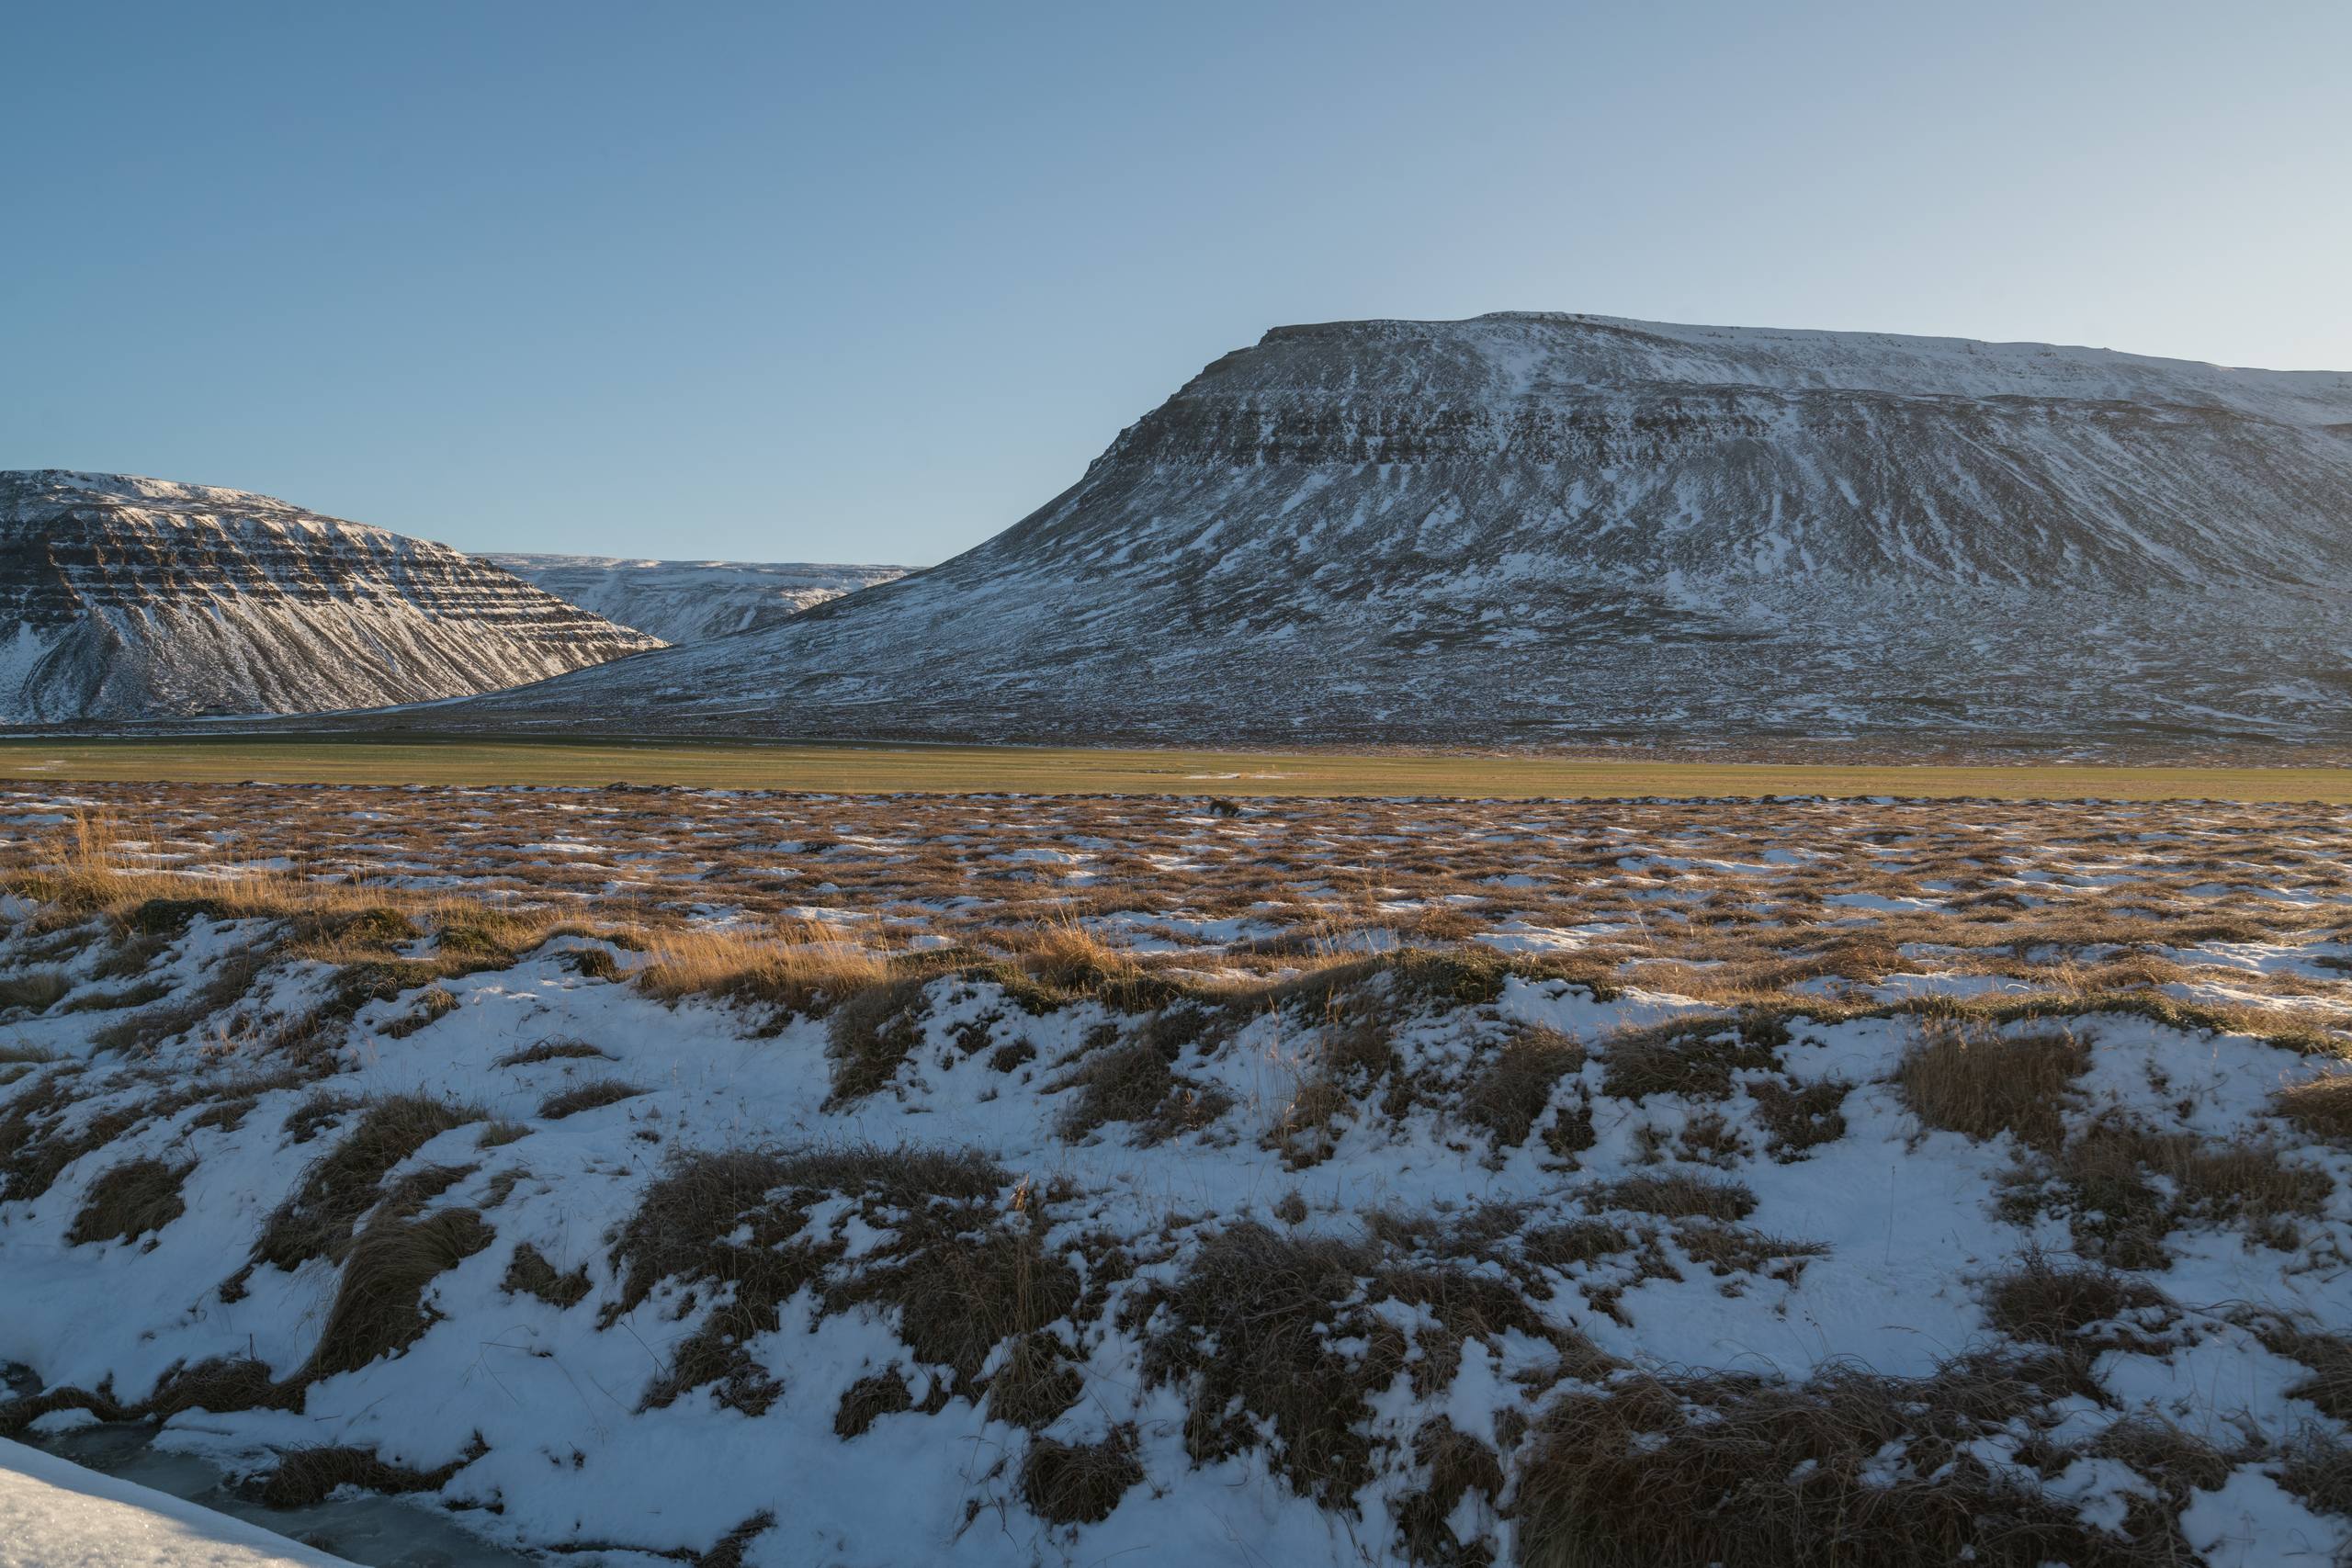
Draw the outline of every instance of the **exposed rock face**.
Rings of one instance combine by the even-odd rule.
[[[964,557],[754,635],[593,671],[481,705],[502,720],[628,709],[653,728],[763,728],[804,734],[1216,741],[1770,741],[1831,735],[1967,744],[2232,746],[2249,737],[2338,745],[2352,739],[2352,376],[2232,369],[2088,349],[1862,334],[1657,325],[1583,316],[1506,314],[1457,322],[1372,321],[1282,329],[1216,363],[1116,440],[1068,492]]]
[[[30,723],[333,710],[447,698],[526,682],[660,646],[658,639],[608,622],[447,547],[335,519],[246,492],[125,476],[0,470],[0,723]]]
[[[684,561],[543,554],[488,554],[480,558],[594,614],[677,645],[773,626],[815,605],[905,575],[905,568],[878,565]]]

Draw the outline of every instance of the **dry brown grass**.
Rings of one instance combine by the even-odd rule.
[[[2307,1134],[2340,1146],[2352,1146],[2352,1072],[2330,1072],[2278,1091],[2272,1100],[2277,1112]]]
[[[1033,1437],[1024,1456],[1019,1482],[1022,1497],[1035,1514],[1058,1526],[1094,1523],[1108,1518],[1124,1495],[1144,1480],[1134,1427],[1126,1427],[1092,1444],[1072,1444]]]
[[[2064,1135],[2064,1108],[2075,1080],[2087,1063],[2087,1048],[2072,1034],[2053,1030],[2016,1035],[1986,1027],[1931,1021],[1903,1057],[1895,1079],[1905,1106],[1927,1125],[1984,1140],[2007,1132],[2029,1147],[2047,1152],[2056,1149]]]
[[[844,1440],[864,1435],[881,1416],[901,1413],[917,1408],[903,1378],[895,1371],[886,1371],[856,1380],[843,1393],[836,1407],[834,1434]],[[944,1405],[944,1391],[934,1386],[934,1396]]]
[[[2148,1319],[2167,1314],[2170,1303],[2154,1286],[2108,1268],[2055,1263],[2039,1253],[2029,1255],[2017,1269],[1991,1281],[1985,1296],[1986,1313],[1994,1326],[2019,1339],[2062,1348],[2105,1345],[2120,1335],[2127,1343],[2145,1337],[2150,1329]]]
[[[288,1450],[280,1455],[277,1467],[264,1479],[258,1492],[259,1499],[269,1508],[288,1509],[317,1506],[344,1485],[385,1495],[438,1491],[476,1458],[488,1451],[478,1438],[463,1457],[427,1472],[384,1461],[373,1450],[326,1446]]]
[[[864,1147],[795,1152],[738,1151],[682,1157],[651,1188],[616,1243],[613,1261],[625,1284],[606,1320],[633,1309],[662,1279],[727,1290],[725,1303],[675,1348],[673,1364],[646,1392],[647,1405],[668,1404],[691,1388],[717,1383],[719,1401],[756,1415],[780,1392],[744,1348],[751,1337],[775,1329],[779,1305],[803,1288],[814,1289],[824,1314],[864,1308],[895,1313],[897,1332],[919,1361],[950,1369],[958,1386],[977,1394],[983,1368],[1000,1345],[1033,1335],[1066,1314],[1078,1300],[1080,1281],[1064,1258],[1047,1256],[1039,1246],[1033,1195],[1021,1187],[1006,1203],[1007,1174],[977,1155]],[[841,1243],[800,1236],[809,1206],[829,1194],[854,1198],[871,1225],[892,1232],[891,1241],[844,1261]]]
[[[1779,1066],[1778,1049],[1788,1041],[1786,1026],[1777,1019],[1751,1011],[1736,1017],[1706,1017],[1671,1021],[1646,1028],[1623,1030],[1601,1044],[1605,1094],[1636,1101],[1651,1094],[1723,1100],[1732,1094],[1736,1071],[1771,1071]]]
[[[2204,1139],[2189,1134],[2158,1132],[2115,1112],[2092,1122],[2046,1157],[2030,1156],[2011,1179],[2001,1207],[2007,1217],[2020,1221],[2051,1210],[2067,1214],[2079,1252],[2128,1269],[2165,1268],[2165,1237],[2182,1225],[2198,1223],[2244,1225],[2251,1237],[2282,1247],[2297,1244],[2293,1217],[2317,1215],[2333,1190],[2333,1180],[2322,1168],[2290,1160],[2274,1145],[2245,1139]]]
[[[1670,1219],[1702,1218],[1724,1222],[1743,1221],[1758,1205],[1754,1192],[1740,1182],[1680,1173],[1628,1178],[1589,1190],[1584,1196],[1589,1207],[1642,1212]]]
[[[1497,1150],[1521,1146],[1550,1107],[1560,1079],[1582,1068],[1587,1055],[1582,1044],[1559,1032],[1541,1026],[1523,1026],[1511,1036],[1464,1090],[1460,1106],[1466,1120],[1488,1133]]]
[[[1853,1086],[1839,1079],[1825,1079],[1807,1084],[1760,1078],[1748,1081],[1745,1087],[1756,1108],[1755,1116],[1768,1133],[1767,1151],[1783,1162],[1803,1157],[1806,1150],[1843,1137],[1848,1128],[1841,1106]]]
[[[537,1115],[544,1119],[560,1120],[585,1111],[603,1108],[646,1093],[641,1087],[616,1079],[603,1079],[583,1084],[549,1095],[538,1107]]]
[[[1549,1341],[1589,1365],[1601,1359],[1578,1337],[1546,1323],[1512,1282],[1444,1262],[1398,1257],[1378,1231],[1360,1241],[1275,1232],[1244,1221],[1203,1242],[1177,1281],[1148,1291],[1128,1307],[1132,1325],[1152,1326],[1143,1359],[1146,1383],[1180,1388],[1188,1406],[1183,1442],[1195,1463],[1211,1463],[1265,1446],[1269,1466],[1298,1493],[1335,1510],[1352,1513],[1354,1495],[1374,1474],[1377,1455],[1370,1432],[1370,1397],[1409,1369],[1417,1388],[1432,1393],[1451,1380],[1464,1341],[1515,1332]],[[1408,1339],[1389,1316],[1371,1310],[1385,1301],[1420,1307],[1435,1324]],[[1425,1235],[1425,1227],[1392,1223],[1390,1238]]]
[[[550,1040],[510,1053],[496,1059],[492,1066],[506,1068],[540,1064],[550,1061],[581,1059],[613,1060],[608,1052],[585,1042],[570,1040]]]
[[[567,1309],[583,1300],[593,1288],[584,1268],[576,1268],[567,1273],[559,1273],[549,1260],[528,1242],[516,1246],[500,1288],[512,1294],[528,1294],[560,1309]]]
[[[2048,1397],[2034,1378],[2067,1382],[2065,1369],[1955,1365],[1934,1378],[1904,1382],[1834,1367],[1803,1384],[1780,1383],[1726,1374],[1620,1381],[1606,1392],[1568,1394],[1544,1416],[1517,1477],[1518,1557],[1527,1568],[1703,1568],[1710,1564],[1805,1564],[1829,1568],[1941,1568],[1961,1561],[2029,1568],[2059,1561],[2079,1568],[2169,1568],[2184,1560],[2175,1536],[2114,1536],[2084,1522],[2072,1506],[1986,1465],[1969,1450],[2034,1413]]]
[[[435,1279],[490,1245],[495,1235],[473,1208],[451,1208],[415,1220],[381,1213],[361,1231],[347,1249],[340,1288],[302,1376],[312,1380],[356,1370],[381,1357],[397,1354],[421,1337],[435,1317],[422,1305],[423,1293]]]
[[[156,1158],[140,1158],[117,1165],[100,1175],[93,1183],[66,1236],[71,1246],[112,1239],[133,1241],[161,1230],[186,1212],[181,1187],[194,1168],[193,1163],[173,1165]]]
[[[888,958],[865,949],[837,928],[812,921],[788,921],[764,932],[701,930],[662,930],[647,936],[648,963],[636,982],[646,994],[668,1002],[695,996],[773,1004],[793,1011],[808,1011],[886,983],[892,975]]]
[[[253,1261],[290,1269],[313,1258],[341,1258],[351,1243],[354,1227],[367,1212],[389,1196],[382,1184],[391,1170],[445,1131],[485,1119],[480,1109],[421,1096],[391,1096],[371,1101],[352,1129],[308,1169],[295,1193],[272,1215],[255,1247]]]

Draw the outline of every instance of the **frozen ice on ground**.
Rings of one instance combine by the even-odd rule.
[[[0,1568],[354,1568],[346,1561],[297,1543],[254,1525],[137,1484],[117,1480],[21,1444],[0,1438]]]

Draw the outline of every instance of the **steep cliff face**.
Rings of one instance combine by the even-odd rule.
[[[544,554],[489,554],[479,558],[598,615],[677,645],[770,627],[818,604],[905,575],[905,568],[878,565],[686,561]]]
[[[602,619],[447,547],[313,513],[266,496],[127,476],[33,470],[0,472],[0,723],[326,711],[460,696],[534,681],[661,645],[657,639]]]
[[[484,705],[512,718],[626,705],[662,728],[765,727],[799,733],[1280,741],[1720,740],[1860,735],[2059,744],[2352,740],[2352,376],[2231,369],[2097,350],[1864,334],[1657,325],[1581,316],[1509,314],[1456,322],[1375,321],[1282,329],[1215,364],[1119,437],[1072,488],[998,537],[938,568],[810,612],[771,632],[590,672]]]

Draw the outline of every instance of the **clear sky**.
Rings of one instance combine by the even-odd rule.
[[[929,563],[978,542],[1065,489],[1108,440],[1213,358],[1285,321],[1549,308],[1677,321],[2043,339],[2281,368],[2352,368],[2352,5],[2319,4],[1387,5],[428,5],[76,4],[13,5],[1,18],[0,466],[118,469],[243,488],[470,548]]]

